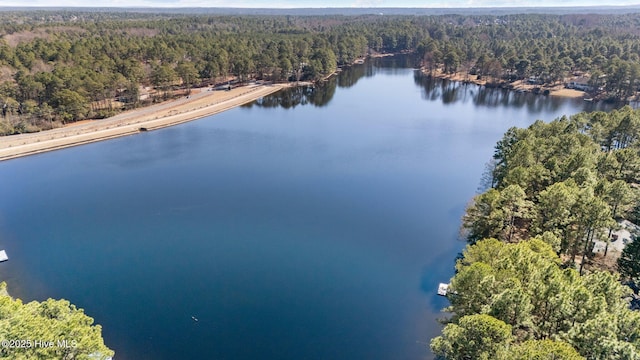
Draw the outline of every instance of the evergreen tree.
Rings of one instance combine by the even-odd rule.
[[[622,277],[636,282],[640,280],[640,241],[637,241],[637,237],[633,236],[633,241],[626,245],[618,261],[618,270]]]

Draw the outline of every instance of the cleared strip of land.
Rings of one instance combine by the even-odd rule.
[[[0,138],[0,161],[84,144],[139,133],[141,129],[152,130],[187,122],[224,111],[250,102],[272,93],[279,91],[288,85],[272,84],[274,85],[252,85],[236,88],[229,91],[210,91],[206,88],[194,90],[191,96],[155,105],[129,111],[107,119],[86,121],[74,125],[36,133],[8,136]]]

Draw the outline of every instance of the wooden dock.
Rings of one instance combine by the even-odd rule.
[[[0,250],[0,262],[7,261],[8,259],[8,257],[5,250]]]

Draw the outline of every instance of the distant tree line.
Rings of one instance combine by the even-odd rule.
[[[135,19],[100,13],[87,13],[72,17],[65,13],[62,19],[46,12],[45,21],[29,13],[13,16],[26,21],[5,22],[0,27],[0,101],[3,119],[12,118],[12,123],[5,121],[0,133],[15,133],[29,131],[30,122],[24,119],[38,119],[42,127],[55,121],[70,122],[81,119],[106,117],[114,114],[113,99],[134,106],[139,106],[141,85],[155,87],[158,97],[167,97],[175,87],[186,88],[225,81],[231,77],[241,82],[251,78],[279,81],[320,79],[334,72],[339,65],[350,64],[367,53],[367,40],[360,32],[324,28],[325,19],[297,19],[286,17],[229,17],[145,16]],[[0,18],[12,16],[3,13]]]
[[[575,73],[589,73],[595,88],[602,88],[613,97],[623,99],[635,94],[638,86],[640,42],[640,23],[636,15],[505,15],[385,16],[371,15],[349,16],[231,16],[69,11],[40,11],[0,12],[0,104],[2,108],[0,134],[20,133],[53,126],[57,123],[109,116],[120,110],[122,102],[130,107],[140,106],[141,86],[154,87],[156,99],[168,98],[175,88],[189,89],[194,86],[219,83],[232,77],[238,80],[259,79],[278,81],[319,80],[368,53],[417,52],[424,66],[450,72],[461,71],[501,79],[534,77],[545,82],[553,82]]]
[[[617,15],[574,14],[568,15],[542,15],[529,14],[494,17],[484,16],[456,16],[442,17],[429,27],[429,35],[421,40],[417,50],[428,70],[440,69],[449,73],[461,71],[475,75],[488,77],[492,81],[512,80],[533,78],[536,84],[553,84],[573,75],[588,75],[588,85],[596,91],[604,91],[611,99],[625,99],[636,94],[640,85],[640,41],[640,21],[637,14]]]

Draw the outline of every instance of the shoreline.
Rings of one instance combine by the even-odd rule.
[[[587,98],[588,96],[587,92],[566,88],[562,85],[548,86],[534,85],[528,84],[523,80],[517,80],[511,83],[504,81],[500,81],[496,83],[489,83],[493,87],[505,89],[516,92],[524,92],[535,93],[535,89],[537,88],[540,94],[548,90],[549,91],[548,95],[553,96],[569,98]],[[437,78],[463,83],[469,83],[481,86],[488,86],[487,76],[482,79],[478,79],[473,75],[465,75],[461,72],[457,72],[453,74],[447,74],[439,70],[430,71],[424,67],[419,70],[424,74]]]
[[[213,115],[245,104],[288,87],[296,86],[295,82],[285,84],[250,84],[227,91],[214,90],[208,87],[192,89],[192,93],[188,96],[163,102],[149,106],[126,111],[109,118],[98,120],[82,120],[59,128],[38,132],[0,137],[0,161],[17,158],[130,135],[176,125]],[[463,83],[471,83],[481,86],[486,86],[486,79],[480,80],[466,76],[461,73],[446,74],[438,70],[432,71],[422,68],[424,74],[438,78]],[[550,96],[573,98],[586,98],[585,92],[558,86],[554,87],[545,87]],[[498,85],[515,92],[533,92],[534,86],[517,80],[508,86]],[[324,81],[337,74],[339,70],[321,79]],[[395,54],[376,54],[376,57],[392,56]]]
[[[176,125],[210,116],[248,103],[292,85],[286,84],[270,84],[268,85],[252,85],[244,86],[227,91],[218,91],[207,88],[193,89],[192,95],[146,107],[130,110],[106,119],[82,121],[77,124],[40,132],[6,136],[0,138],[0,161],[52,151],[99,141],[107,140]]]

